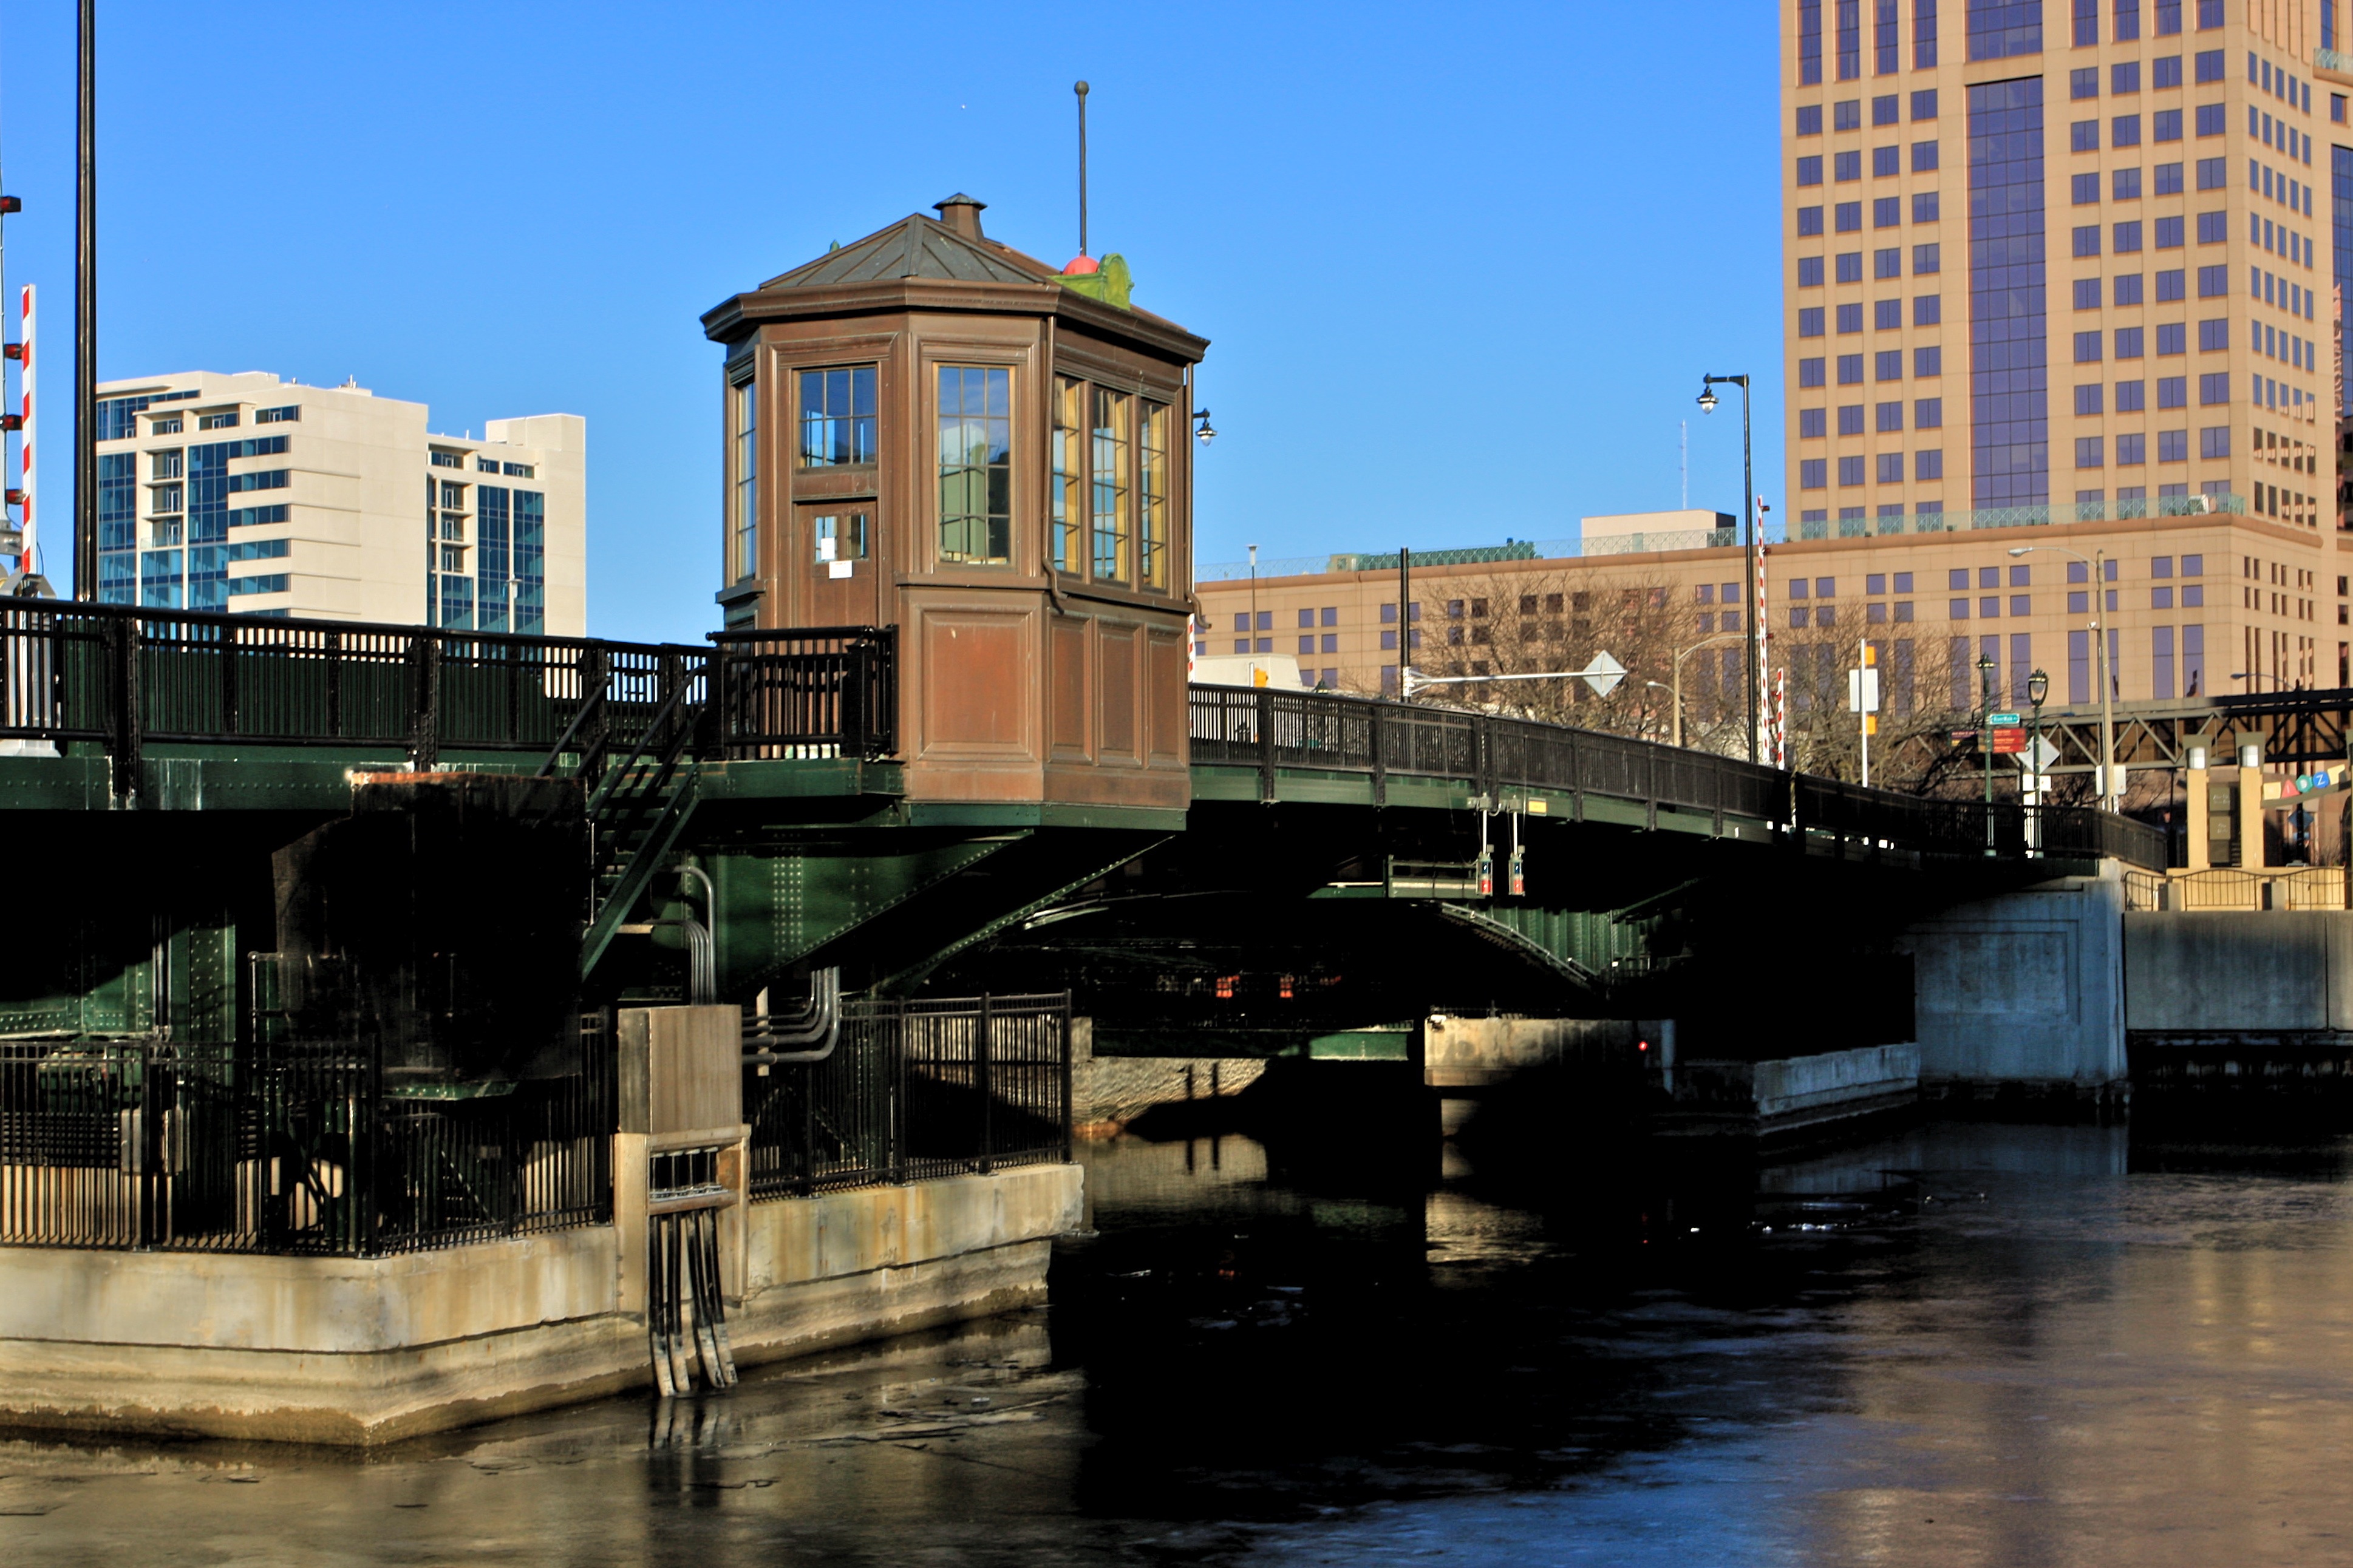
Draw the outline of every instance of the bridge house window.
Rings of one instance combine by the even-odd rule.
[[[1137,586],[1164,591],[1167,585],[1169,548],[1168,455],[1170,414],[1166,405],[1145,401],[1143,405],[1137,458],[1138,555]]]
[[[1084,385],[1072,378],[1055,377],[1050,442],[1051,474],[1050,483],[1050,551],[1055,570],[1076,575],[1083,573],[1084,458],[1082,411]]]
[[[1128,581],[1134,496],[1129,474],[1130,451],[1133,441],[1134,398],[1099,386],[1095,391],[1091,450],[1091,511],[1093,575],[1098,581],[1121,582]]]
[[[733,443],[731,458],[732,483],[729,570],[731,581],[739,581],[755,574],[757,568],[757,440],[758,420],[756,382],[748,379],[731,387]]]
[[[876,366],[859,366],[802,371],[799,375],[800,402],[801,464],[806,468],[866,465],[876,462]]]
[[[944,366],[939,369],[937,405],[940,559],[950,563],[1003,565],[1011,563],[1011,445],[1010,371],[1003,368]]]

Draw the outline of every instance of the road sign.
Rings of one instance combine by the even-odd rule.
[[[2047,773],[2061,758],[2060,750],[2046,739],[2038,739],[2030,744],[2023,754],[2019,755],[2018,763],[2021,768],[2035,773]]]
[[[2014,726],[1997,726],[1990,730],[1993,754],[2024,754],[2028,748],[2027,732],[2021,728]]]
[[[1994,712],[1988,715],[1988,724],[1995,729],[2016,727],[2021,724],[2021,716],[2015,712]]]
[[[1627,672],[1625,668],[1607,651],[1597,652],[1583,670],[1578,672],[1598,696],[1606,698],[1620,684]]]
[[[1849,712],[1874,714],[1880,710],[1879,672],[1875,668],[1852,668],[1847,672],[1848,681]]]

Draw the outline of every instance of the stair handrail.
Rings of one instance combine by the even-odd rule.
[[[610,799],[619,783],[638,760],[649,754],[649,741],[662,731],[693,683],[693,672],[685,671],[625,754],[607,771],[587,800],[586,814],[593,822]],[[679,742],[670,746],[662,758],[664,773],[676,764],[678,753],[693,735],[692,725],[681,726]]]

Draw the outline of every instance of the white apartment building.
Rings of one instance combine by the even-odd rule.
[[[97,411],[99,483],[99,599],[109,604],[563,636],[585,635],[585,419],[562,413],[488,422],[480,440],[429,434],[427,405],[380,397],[359,386],[311,387],[264,373],[194,373],[100,384]]]

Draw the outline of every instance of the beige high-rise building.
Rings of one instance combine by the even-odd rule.
[[[2353,71],[2336,51],[2336,0],[1782,0],[1787,488],[1793,540],[2220,516],[2260,523],[2236,551],[2277,563],[2291,603],[2334,574],[2336,368],[2330,174]],[[2235,689],[2334,682],[2337,661],[2311,626],[2293,626],[2278,660],[2267,634]]]
[[[585,634],[585,419],[563,413],[488,422],[480,439],[430,434],[426,405],[380,397],[359,386],[311,387],[263,373],[193,373],[101,384],[98,406],[100,597],[103,602],[246,614],[567,636]]]
[[[1768,679],[1787,686],[1793,717],[1837,701],[1858,640],[1874,645],[1893,713],[1968,710],[1985,699],[2021,705],[2037,669],[2061,708],[2094,701],[2103,664],[2118,700],[2146,701],[2353,683],[2353,562],[2340,552],[2338,296],[2353,291],[2353,66],[2337,0],[1781,0],[1786,487],[1775,500],[1788,538],[1768,548],[1762,605],[1744,605],[1742,559],[1723,528],[1590,519],[1585,539],[1447,551],[1418,559],[1404,629],[1394,554],[1201,568],[1199,654],[1293,654],[1307,684],[1395,690],[1400,644],[1425,677],[1577,667],[1598,647],[1623,653],[1630,605],[1664,612],[1685,695],[1723,709],[1746,689],[1744,638],[1758,608]]]

